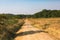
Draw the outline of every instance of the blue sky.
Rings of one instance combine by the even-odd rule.
[[[19,14],[33,14],[42,10],[45,9],[58,10],[60,10],[60,0],[0,0],[0,13],[6,13]]]

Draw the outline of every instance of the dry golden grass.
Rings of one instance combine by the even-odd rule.
[[[21,35],[16,37],[15,40],[57,40],[55,39],[50,35],[44,31],[43,31],[35,27],[33,27],[33,25],[31,24],[31,21],[30,21],[27,19],[25,21],[24,25],[22,27],[18,32],[15,33],[18,34],[21,33]],[[22,32],[23,32],[23,33]],[[22,35],[23,34],[23,35]]]
[[[55,39],[60,40],[60,18],[39,18],[35,19],[31,18],[29,19],[28,20],[32,23],[30,24],[34,26],[32,27],[36,27],[40,29],[41,30],[47,31],[50,35],[54,37]]]

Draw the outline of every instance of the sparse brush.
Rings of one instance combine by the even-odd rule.
[[[0,40],[15,40],[13,39],[17,36],[15,36],[17,31],[20,29],[22,28],[20,27],[24,24],[24,20],[20,19],[23,21],[21,22],[19,22],[19,19],[13,18],[8,18],[7,20],[6,16],[0,16],[0,20],[1,18],[0,23]]]

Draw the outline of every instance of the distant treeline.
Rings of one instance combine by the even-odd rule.
[[[60,10],[47,10],[45,9],[40,12],[38,12],[34,14],[34,18],[47,18],[56,17],[60,17]]]
[[[0,18],[2,16],[6,16],[6,18],[49,18],[60,17],[60,10],[47,10],[45,9],[32,15],[23,15],[25,14],[19,15],[7,14],[0,14]]]

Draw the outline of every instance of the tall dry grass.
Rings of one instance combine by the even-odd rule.
[[[60,18],[38,18],[34,19],[30,18],[32,19],[28,19],[31,23],[33,27],[39,28],[41,30],[47,31],[48,33],[49,34],[58,40],[60,40]]]

